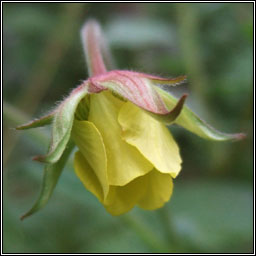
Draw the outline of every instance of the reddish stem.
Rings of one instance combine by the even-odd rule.
[[[81,31],[81,35],[84,49],[85,51],[87,63],[89,70],[89,75],[92,76],[98,75],[106,72],[107,71],[103,60],[101,48],[102,40],[101,35],[101,31],[99,26],[98,23],[93,20],[89,20],[91,21],[86,22]]]

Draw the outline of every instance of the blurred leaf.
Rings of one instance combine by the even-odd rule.
[[[149,19],[142,17],[123,17],[117,17],[107,24],[106,29],[105,28],[107,38],[110,43],[113,47],[133,49],[138,48],[149,46],[158,45],[168,47],[174,46],[174,38],[176,38],[174,28],[172,25],[163,22],[159,20]]]
[[[183,244],[186,242],[197,246],[202,251],[206,253],[213,252],[217,253],[230,252],[248,253],[252,250],[253,234],[253,196],[252,189],[238,182],[225,180],[208,180],[198,179],[191,182],[177,182],[174,192],[174,196],[169,205],[170,209],[174,216],[173,222],[179,234],[179,236]]]

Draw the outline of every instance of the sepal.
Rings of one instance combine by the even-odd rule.
[[[231,134],[221,132],[217,130],[208,124],[200,118],[191,110],[186,106],[184,106],[179,116],[175,121],[174,123],[175,123],[183,127],[193,133],[194,133],[199,136],[206,139],[219,141],[232,140],[239,140],[244,138],[247,136],[243,133],[239,133]],[[172,108],[176,105],[177,101],[177,99],[170,93],[160,88],[156,87],[156,89],[163,99],[168,108]]]
[[[54,109],[54,111],[40,118],[36,119],[33,120],[29,122],[22,125],[16,127],[15,129],[20,130],[24,130],[34,128],[36,128],[51,124],[53,120],[54,116],[54,115],[56,111]]]
[[[22,220],[38,211],[46,205],[50,198],[57,183],[68,158],[74,147],[74,145],[71,141],[66,147],[66,148],[63,154],[59,160],[55,163],[46,165],[44,171],[42,188],[39,197],[31,209],[20,218]]]
[[[75,112],[77,107],[79,103],[88,93],[88,89],[89,85],[88,82],[84,82],[83,84],[73,90],[69,96],[57,107],[55,115],[54,115],[52,131],[52,136],[50,146],[47,155],[41,155],[34,157],[34,160],[47,163],[53,163],[57,162],[60,158],[62,154],[65,149],[70,137],[74,119]]]
[[[188,95],[186,94],[185,94],[181,96],[181,97],[171,111],[170,111],[166,114],[156,114],[149,112],[148,113],[157,120],[167,125],[169,125],[171,124],[177,119],[181,112],[184,105],[186,99]]]

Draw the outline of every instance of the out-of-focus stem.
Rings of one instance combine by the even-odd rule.
[[[68,3],[69,4],[62,4],[63,8],[59,22],[49,35],[49,39],[41,53],[41,56],[34,67],[32,68],[31,75],[18,101],[15,105],[20,109],[25,112],[28,116],[27,120],[24,121],[27,122],[35,112],[37,108],[47,91],[61,63],[62,58],[66,52],[72,40],[76,38],[74,26],[78,26],[81,16],[83,8],[81,5],[76,3],[72,4]],[[19,136],[10,136],[10,131],[5,129],[5,136],[8,137],[8,143],[4,144],[5,152],[3,162],[6,164],[17,141]]]
[[[174,253],[183,253],[181,252],[187,253],[185,252],[194,253],[202,253],[200,248],[196,245],[195,244],[190,242],[184,243],[184,241],[182,238],[182,234],[177,232],[177,229],[174,224],[172,215],[166,206],[156,211],[159,215],[160,221],[162,222],[162,226],[165,233],[166,238],[168,242],[169,251],[173,252]]]
[[[135,231],[135,232],[149,247],[153,252],[160,253],[166,253],[171,252],[167,245],[157,237],[154,233],[148,226],[144,225],[142,221],[139,220],[137,216],[134,216],[130,214],[126,214],[121,216],[120,215],[120,219],[131,228]]]
[[[169,247],[174,249],[174,247],[176,248],[178,241],[178,237],[175,231],[175,228],[172,221],[172,217],[166,206],[157,211],[159,215],[159,219],[160,217],[162,224],[164,232],[165,230],[166,237],[168,241],[169,245]]]
[[[82,12],[83,8],[80,4],[64,4],[62,9],[61,16],[57,25],[53,28],[51,33],[49,35],[49,39],[41,53],[41,55],[34,68],[32,69],[31,76],[23,92],[17,105],[25,112],[29,114],[33,114],[42,99],[50,86],[57,71],[61,63],[61,61],[71,43],[75,39],[79,39],[75,35],[76,27],[78,27]]]
[[[198,29],[199,21],[197,12],[195,4],[183,3],[176,4],[177,15],[178,35],[180,48],[183,59],[187,70],[188,78],[191,82],[191,89],[194,94],[205,104],[206,92],[208,83],[207,78],[204,71],[202,57],[200,53],[200,42],[198,38],[199,33]]]

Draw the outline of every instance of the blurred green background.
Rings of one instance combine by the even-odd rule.
[[[3,253],[21,253],[160,252],[205,253],[250,253],[253,249],[253,69],[253,3],[156,4],[152,3],[81,3],[77,4],[29,3],[3,3],[3,75],[4,108],[3,237]],[[245,132],[248,138],[239,142],[218,142],[206,141],[178,127],[170,127],[179,145],[183,161],[183,170],[174,182],[174,193],[169,203],[162,209],[155,211],[146,211],[136,208],[124,216],[114,218],[108,214],[96,199],[87,191],[76,177],[73,171],[71,158],[62,175],[53,196],[48,204],[42,211],[23,221],[18,220],[20,216],[31,207],[39,193],[42,180],[43,165],[32,161],[32,156],[46,152],[48,143],[49,128],[41,128],[34,131],[16,131],[11,127],[39,116],[51,108],[83,80],[88,78],[79,33],[82,23],[91,16],[98,19],[102,26],[111,48],[117,67],[166,76],[188,75],[188,83],[172,89],[173,93],[179,95],[185,91],[189,93],[188,105],[213,126],[224,132]]]

